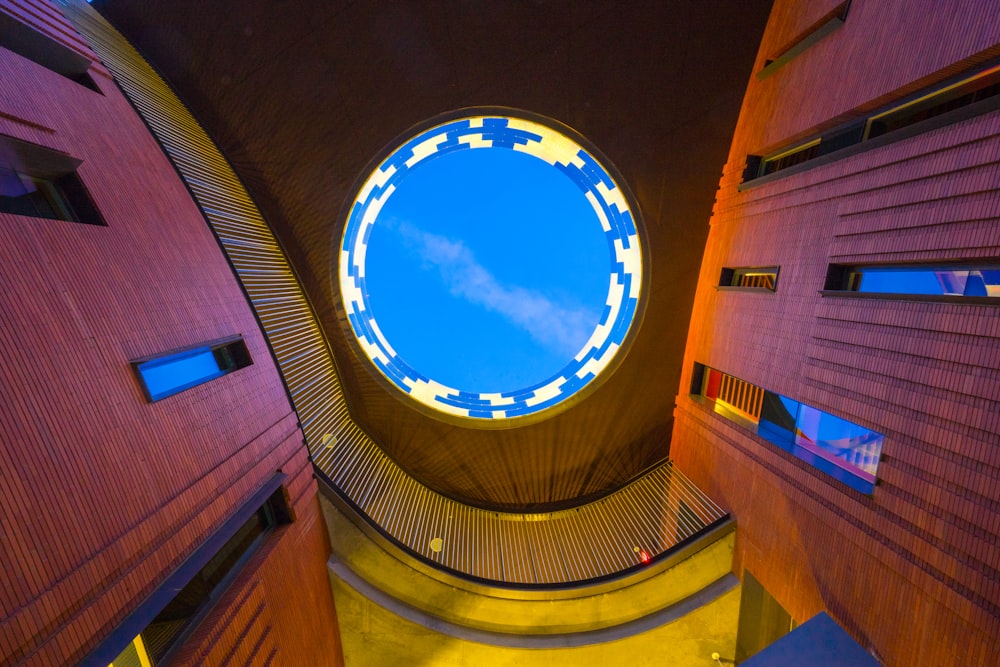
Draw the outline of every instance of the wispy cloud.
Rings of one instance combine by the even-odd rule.
[[[405,241],[413,247],[426,265],[437,269],[451,294],[496,313],[526,332],[537,342],[552,351],[567,355],[575,355],[593,331],[597,314],[586,308],[559,303],[538,291],[520,286],[501,283],[488,269],[478,262],[473,253],[463,242],[420,230],[411,224],[403,222],[397,227]]]

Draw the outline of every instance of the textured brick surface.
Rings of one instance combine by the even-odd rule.
[[[278,469],[288,474],[301,520],[272,536],[255,560],[253,583],[235,585],[231,594],[258,601],[268,613],[252,618],[235,613],[215,623],[220,645],[243,634],[269,638],[260,650],[294,646],[286,664],[316,664],[316,654],[339,655],[333,605],[325,575],[326,534],[316,522],[315,486],[298,425],[253,314],[204,220],[151,136],[98,63],[90,68],[103,96],[4,49],[0,51],[0,133],[62,151],[84,161],[77,171],[107,222],[107,228],[0,213],[0,494],[5,508],[0,520],[0,664],[72,665],[99,642]],[[254,365],[156,403],[147,403],[129,365],[129,360],[235,334],[245,337]],[[78,36],[50,3],[4,0],[0,8],[93,60]],[[307,582],[314,588],[309,614],[304,614],[289,590]],[[241,653],[237,663],[253,662]]]
[[[994,665],[1000,633],[1000,453],[1000,310],[994,305],[821,297],[828,264],[953,260],[996,261],[1000,256],[1000,112],[995,111],[737,191],[747,154],[763,154],[815,134],[998,54],[1000,31],[990,2],[914,2],[854,2],[846,23],[763,81],[752,78],[714,209],[685,359],[672,448],[678,466],[735,514],[739,528],[735,572],[748,568],[800,623],[824,608],[888,665]],[[872,496],[861,495],[706,409],[687,395],[692,365],[697,361],[885,433],[879,485]],[[777,1],[758,58],[758,69],[772,52],[836,3]],[[716,291],[721,266],[781,265],[776,294]]]

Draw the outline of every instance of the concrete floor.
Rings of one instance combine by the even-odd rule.
[[[629,637],[600,644],[570,648],[532,649],[493,646],[458,638],[437,632],[403,618],[369,600],[336,576],[331,576],[343,646],[346,667],[471,667],[475,666],[528,667],[659,665],[671,667],[708,667],[718,664],[710,658],[713,651],[720,652],[724,664],[731,664],[734,653],[741,587],[736,587],[715,600],[670,623]]]

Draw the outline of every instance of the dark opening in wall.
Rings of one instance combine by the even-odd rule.
[[[66,154],[0,134],[0,211],[10,214],[104,226],[106,224],[75,171],[82,162]]]
[[[873,494],[884,436],[868,428],[771,391],[699,363],[695,363],[691,391],[711,404],[715,413],[752,431],[762,438],[854,489],[867,494]]]
[[[864,117],[836,127],[820,135],[767,155],[748,155],[743,177],[744,183],[787,170],[806,164],[819,164],[827,161],[819,158],[836,153],[837,157],[852,154],[848,149],[862,150],[868,145],[874,146],[910,136],[1000,108],[1000,64],[995,63],[988,67],[919,93]]]
[[[295,520],[286,488],[280,485],[285,476],[279,473],[242,507],[147,599],[129,617],[83,664],[108,664],[112,667],[170,664],[178,649],[235,578],[244,564],[274,529]],[[106,654],[113,649],[118,656],[109,662]]]
[[[775,266],[767,267],[738,267],[734,268],[724,267],[721,273],[719,287],[753,290],[760,290],[772,292],[776,290],[778,275],[780,267]]]
[[[85,57],[5,13],[0,12],[0,46],[9,50],[47,69],[63,76],[91,90],[101,93],[100,89],[88,73],[91,62]]]
[[[850,5],[850,0],[846,0],[835,7],[829,12],[807,28],[765,61],[765,65],[757,74],[758,78],[765,79],[813,45],[844,24],[846,20]]]

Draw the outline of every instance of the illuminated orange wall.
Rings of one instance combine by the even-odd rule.
[[[844,24],[765,79],[752,76],[715,206],[688,339],[671,452],[679,467],[734,514],[739,527],[735,571],[749,570],[800,623],[824,608],[887,665],[993,665],[1000,635],[1000,506],[996,503],[1000,481],[1000,314],[996,306],[821,297],[828,264],[963,259],[996,263],[1000,257],[1000,112],[993,112],[738,191],[747,154],[766,155],[1000,54],[1000,32],[995,3],[980,1],[857,0]],[[871,497],[856,492],[716,414],[688,395],[695,361],[885,433],[879,485]],[[838,3],[828,0],[777,0],[757,59],[755,71]],[[776,294],[717,290],[721,267],[781,265]]]
[[[325,565],[329,549],[302,435],[258,325],[209,228],[152,137],[96,59],[90,70],[103,96],[0,47],[0,132],[83,159],[78,172],[108,224],[104,228],[0,213],[0,496],[0,664],[76,664],[277,471],[284,471],[299,520],[271,535],[185,648],[192,664],[203,664],[199,650],[223,657],[248,637],[263,637],[261,651],[276,651],[276,664],[340,664],[340,647]],[[147,403],[130,367],[129,360],[235,334],[245,337],[254,365],[154,404]],[[95,57],[50,2],[2,0],[0,8],[90,59]]]

